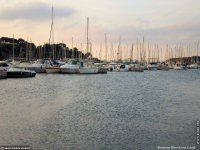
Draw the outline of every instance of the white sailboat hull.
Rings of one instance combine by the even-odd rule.
[[[191,69],[198,69],[198,64],[192,64],[188,67]]]
[[[97,74],[98,73],[98,69],[97,68],[87,67],[81,67],[79,70],[81,75],[82,74]]]
[[[126,69],[122,69],[116,68],[111,71],[113,72],[128,72],[130,70]]]
[[[61,68],[61,73],[72,74],[78,74],[79,73],[79,69],[77,68]]]
[[[32,70],[33,70],[37,73],[46,73],[46,66],[40,65],[42,66],[31,66],[27,67],[27,69]]]
[[[176,66],[175,65],[174,70],[183,70],[185,68],[182,66]]]
[[[47,67],[46,69],[46,73],[60,73],[61,69],[60,71],[60,67]]]
[[[61,71],[61,73],[72,74],[79,74],[80,73],[79,70],[79,66],[77,65],[65,64],[67,65],[64,65],[60,67]]]
[[[156,71],[158,68],[158,66],[156,65],[149,65],[147,66],[148,70],[152,71]]]

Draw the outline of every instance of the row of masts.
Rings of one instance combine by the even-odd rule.
[[[85,51],[83,50],[83,46],[81,42],[80,46],[76,49],[81,52],[84,53],[91,53],[93,57],[99,58],[100,60],[109,61],[128,60],[132,60],[132,61],[136,60],[142,63],[149,62],[161,62],[167,60],[171,58],[175,58],[190,57],[199,56],[199,42],[196,42],[191,44],[185,45],[181,44],[173,46],[168,44],[167,45],[162,47],[157,44],[152,44],[149,42],[145,43],[144,36],[140,42],[138,38],[137,39],[135,43],[127,44],[122,45],[122,40],[121,36],[119,39],[119,43],[114,45],[112,41],[108,46],[107,34],[105,34],[105,47],[100,42],[100,49],[96,48],[94,51],[92,48],[92,44],[89,40],[89,37],[87,40],[87,46]],[[50,42],[49,46],[51,47],[53,59],[58,58],[66,59],[68,54],[66,53],[66,49],[64,46],[58,49],[55,44]],[[26,60],[29,61],[34,54],[32,51],[33,47],[32,46],[31,40],[30,39],[30,43],[26,42]],[[37,53],[37,58],[41,58],[41,59],[45,57],[45,51],[49,50],[50,49],[45,46],[38,46]],[[81,54],[72,52],[73,57],[71,58],[82,58]],[[72,37],[72,51],[76,48],[73,43],[74,39]],[[14,40],[14,34],[13,37],[13,57],[14,55],[14,49],[15,45]],[[192,60],[196,62],[198,61],[196,60]],[[197,59],[197,57],[194,58]],[[89,17],[88,20],[89,22]]]
[[[181,44],[173,46],[166,44],[166,46],[159,46],[159,44],[152,44],[149,42],[145,43],[144,36],[141,43],[137,37],[136,45],[135,43],[127,44],[122,45],[121,38],[120,36],[119,41],[119,43],[114,46],[112,41],[108,47],[107,34],[105,34],[105,47],[104,50],[102,44],[100,44],[100,49],[96,48],[96,50],[95,51],[91,50],[93,56],[101,59],[102,60],[108,61],[127,60],[127,59],[132,60],[137,60],[141,62],[159,62],[164,61],[171,58],[179,58],[186,57],[199,56],[199,42],[196,42],[192,44],[185,45]]]

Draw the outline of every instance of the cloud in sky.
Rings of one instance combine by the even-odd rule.
[[[45,20],[49,20],[49,19],[51,16],[51,6],[45,3],[37,2],[35,2],[30,3],[20,4],[13,6],[7,7],[0,11],[0,19],[3,20],[9,21],[18,20],[41,20],[39,21]],[[72,15],[77,12],[73,9],[68,7],[62,6],[56,6],[56,9],[54,14],[55,18],[62,18],[67,17]]]
[[[119,40],[119,36],[122,36],[122,43],[129,44],[136,41],[137,37],[141,40],[143,36],[152,43],[163,43],[174,44],[186,41],[185,43],[192,41],[200,40],[200,28],[198,19],[200,15],[199,7],[200,3],[200,0],[123,0],[65,0],[28,0],[28,2],[24,0],[1,0],[0,4],[2,7],[0,10],[0,29],[2,36],[9,36],[14,34],[18,37],[26,38],[31,36],[32,40],[38,44],[47,41],[49,37],[50,24],[51,20],[51,2],[53,1],[55,8],[54,6],[55,21],[54,19],[55,42],[63,41],[71,45],[72,37],[73,37],[75,43],[79,44],[86,40],[86,17],[90,16],[90,22],[89,35],[90,39],[93,43],[93,48],[97,47],[99,49],[100,43],[104,43],[104,34],[107,33],[109,43],[112,42],[117,45]]]

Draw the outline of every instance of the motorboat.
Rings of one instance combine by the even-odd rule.
[[[29,65],[27,69],[32,70],[33,70],[37,73],[46,73],[46,67],[50,67],[51,65],[49,60],[47,59],[43,59],[45,60],[38,60],[33,63],[34,64]]]
[[[170,68],[166,65],[168,64],[161,63],[157,65],[159,66],[158,67],[157,70],[168,71]]]
[[[66,63],[60,60],[50,60],[51,64],[55,66],[61,66],[66,64]]]
[[[61,66],[65,64],[65,63],[58,60],[50,60],[50,67],[49,64],[46,68],[46,73],[60,73],[61,71],[60,65]]]
[[[117,69],[118,68],[118,64],[114,62],[112,62],[108,65],[107,70],[112,72],[112,71]]]
[[[158,64],[156,62],[152,62],[147,65],[148,70],[152,71],[156,71],[158,67]]]
[[[98,68],[98,73],[101,74],[106,74],[107,73],[107,69],[105,65],[103,64],[105,63],[97,63],[93,64]]]
[[[119,65],[119,67],[118,71],[121,72],[128,72],[129,70],[129,65],[124,64],[120,64],[122,65]]]
[[[79,74],[80,73],[79,70],[79,65],[70,64],[67,64],[63,65],[60,67],[61,73],[72,74]]]
[[[61,73],[70,74],[79,74],[80,72],[79,73],[79,68],[80,64],[79,66],[78,61],[74,60],[70,60],[67,64],[60,66]]]
[[[22,78],[35,77],[36,73],[35,71],[22,69],[16,68],[10,68],[7,72],[7,77],[10,78]]]
[[[130,66],[129,71],[138,72],[144,72],[144,67],[139,64],[130,64]]]
[[[25,69],[29,69],[29,66],[32,64],[29,62],[21,62],[14,67],[16,68]]]
[[[110,63],[108,67],[108,71],[115,72],[128,72],[130,70],[130,66],[125,64],[111,63]]]
[[[189,68],[192,69],[198,69],[198,67],[199,67],[197,63],[189,65]]]
[[[183,70],[184,68],[185,67],[181,64],[175,64],[173,67],[174,70]]]
[[[7,62],[3,61],[0,61],[0,69],[2,70],[6,70],[6,71],[11,68],[11,64],[10,66]]]

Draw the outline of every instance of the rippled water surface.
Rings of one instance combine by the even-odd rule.
[[[0,145],[30,145],[32,149],[37,150],[109,150],[156,150],[158,146],[195,146],[196,140],[196,121],[200,119],[200,70],[188,70],[186,71],[155,71],[157,72],[148,71],[141,73],[132,72],[122,73],[109,73],[106,75],[65,75],[37,74],[35,78],[25,79],[12,79],[0,80]]]

